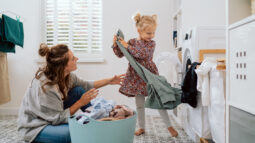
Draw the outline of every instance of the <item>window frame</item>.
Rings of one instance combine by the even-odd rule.
[[[73,43],[71,41],[71,44],[67,46],[69,46],[69,48],[79,60],[77,61],[78,63],[95,62],[100,62],[98,63],[104,62],[104,58],[103,51],[104,53],[103,44],[103,20],[102,22],[103,18],[103,0],[101,0],[101,21],[100,19],[101,23],[101,36],[100,47],[99,52],[95,53],[93,53],[91,52],[92,48],[91,46],[92,42],[91,42],[87,45],[89,46],[88,52],[89,50],[89,53],[80,53],[78,49],[74,50],[72,46]],[[46,39],[47,33],[46,16],[46,6],[47,0],[43,0],[42,3],[42,19],[41,17],[42,23],[42,33],[43,39],[42,37],[43,43],[47,43],[47,37]],[[36,61],[38,62],[42,62],[42,60],[40,59]],[[92,0],[87,0],[90,1],[94,1]],[[88,36],[91,37],[91,34]],[[92,41],[90,40],[92,39],[88,39],[88,40]],[[52,44],[55,45],[55,44],[56,43]],[[90,16],[89,19],[91,18]],[[90,30],[89,33],[91,32]],[[73,0],[69,0],[71,1]],[[90,20],[89,21],[90,23]]]

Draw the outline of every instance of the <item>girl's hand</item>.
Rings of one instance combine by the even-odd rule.
[[[80,97],[79,101],[82,106],[88,105],[87,104],[98,95],[98,90],[94,88],[91,89],[83,94],[81,98]]]
[[[110,84],[117,84],[121,85],[124,79],[126,74],[122,74],[120,75],[116,75],[110,79],[109,85]]]
[[[124,41],[121,37],[119,41],[120,41],[120,42],[124,47],[125,48],[127,49],[128,45],[129,44],[125,42],[127,41]]]
[[[117,42],[116,44],[117,38],[116,34],[115,36],[114,34],[113,42],[113,46],[116,47],[117,47]]]

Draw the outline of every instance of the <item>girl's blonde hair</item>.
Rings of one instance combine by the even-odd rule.
[[[157,15],[148,16],[146,15],[141,16],[141,15],[142,14],[138,13],[134,16],[135,24],[136,22],[136,27],[142,30],[144,30],[146,27],[151,26],[157,26]]]

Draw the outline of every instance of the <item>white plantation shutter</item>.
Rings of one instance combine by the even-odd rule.
[[[51,46],[58,44],[68,44],[69,48],[73,50],[76,55],[84,56],[88,57],[93,60],[93,59],[97,58],[102,55],[102,0],[46,0],[45,5],[45,22],[46,20],[45,27],[45,40],[48,45]]]

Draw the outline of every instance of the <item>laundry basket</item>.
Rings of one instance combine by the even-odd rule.
[[[70,118],[68,119],[71,138],[72,143],[133,143],[135,129],[136,123],[136,114],[134,111],[134,115],[128,118],[120,120],[110,121],[98,121],[84,115],[81,115],[87,117],[89,121],[87,124],[83,124],[79,123],[76,119],[76,117]]]

